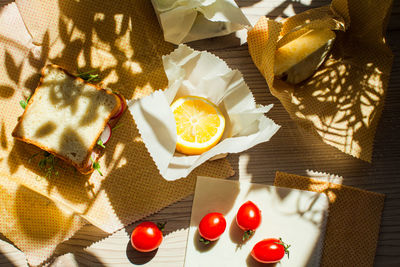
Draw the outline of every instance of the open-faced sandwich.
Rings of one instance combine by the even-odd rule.
[[[127,106],[125,100],[120,94],[116,94],[111,91],[89,83],[78,77],[73,76],[59,66],[53,65],[48,65],[43,68],[39,84],[26,106],[23,114],[20,118],[12,134],[16,138],[24,142],[32,144],[71,164],[84,175],[93,172],[96,161],[101,151],[101,146],[106,143],[111,135],[111,130]]]

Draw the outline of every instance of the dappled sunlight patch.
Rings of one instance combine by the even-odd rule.
[[[311,183],[307,189],[307,190],[312,191],[316,191],[327,194],[328,198],[329,198],[330,202],[332,202],[336,201],[336,197],[337,197],[333,190],[332,192],[331,189],[333,188],[329,185],[331,184],[321,183],[322,184],[317,183],[313,183],[312,185]]]
[[[249,172],[248,166],[250,159],[250,155],[247,153],[243,153],[239,155],[239,176],[239,180],[244,180],[244,178],[247,180],[251,180],[252,178],[252,174],[253,173]]]
[[[143,139],[139,136],[138,136],[134,138],[134,142],[143,143]]]
[[[140,63],[128,60],[124,64],[123,62],[123,66],[126,70],[132,74],[138,74],[143,72],[142,67],[141,69]]]
[[[124,143],[120,142],[118,142],[115,146],[113,150],[115,152],[112,154],[112,158],[109,162],[108,159],[108,155],[102,159],[101,158],[101,162],[103,162],[107,165],[103,165],[110,169],[119,168],[123,167],[127,162],[127,158],[124,156],[123,155],[124,150],[126,149],[126,145]],[[119,133],[114,133],[117,134]]]
[[[136,87],[134,91],[133,99],[135,99],[135,100],[148,95],[152,93],[159,88],[154,88],[148,83],[141,87]]]

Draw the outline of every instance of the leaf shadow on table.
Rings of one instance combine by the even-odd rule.
[[[235,32],[224,36],[215,37],[207,39],[189,42],[187,45],[196,50],[201,51],[224,50],[227,49],[234,49],[240,46],[241,40],[236,36]]]
[[[385,105],[374,142],[374,152],[372,156],[372,164],[356,159],[340,151],[333,147],[323,143],[315,136],[306,132],[295,123],[276,99],[271,96],[258,97],[257,103],[268,104],[272,102],[276,105],[268,114],[269,117],[274,118],[275,122],[283,126],[273,138],[267,143],[263,144],[240,155],[232,155],[228,158],[239,175],[234,178],[247,177],[252,182],[256,183],[273,184],[276,170],[306,176],[310,175],[309,170],[315,170],[339,175],[344,177],[344,184],[386,194],[385,205],[383,216],[383,221],[389,221],[393,218],[398,218],[394,207],[398,204],[398,189],[380,186],[375,183],[393,183],[389,175],[384,174],[397,173],[399,168],[395,163],[398,156],[397,152],[400,148],[400,144],[395,140],[400,133],[400,129],[396,126],[400,123],[400,115],[398,107],[398,100],[395,100],[398,95],[395,83],[390,83],[388,89]],[[396,254],[395,249],[385,249],[385,235],[380,234],[375,262],[379,262],[389,254],[394,259]],[[398,69],[400,61],[396,58],[392,69]],[[267,86],[260,88],[255,87],[257,91],[266,90]]]

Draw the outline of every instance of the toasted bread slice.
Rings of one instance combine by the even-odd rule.
[[[92,173],[93,169],[90,159],[98,139],[110,118],[120,111],[122,99],[115,94],[83,80],[70,74],[59,66],[53,65],[46,65],[42,71],[42,76],[39,84],[29,101],[22,116],[18,122],[12,134],[16,138],[20,140],[37,146],[63,160],[75,166],[77,170],[84,174]]]

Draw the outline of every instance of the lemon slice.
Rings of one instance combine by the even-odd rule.
[[[176,150],[184,154],[191,155],[197,155],[209,150],[217,144],[221,138],[223,134],[225,126],[225,119],[218,107],[206,99],[198,96],[185,96],[176,100],[171,106],[175,118],[177,130],[177,143]]]

